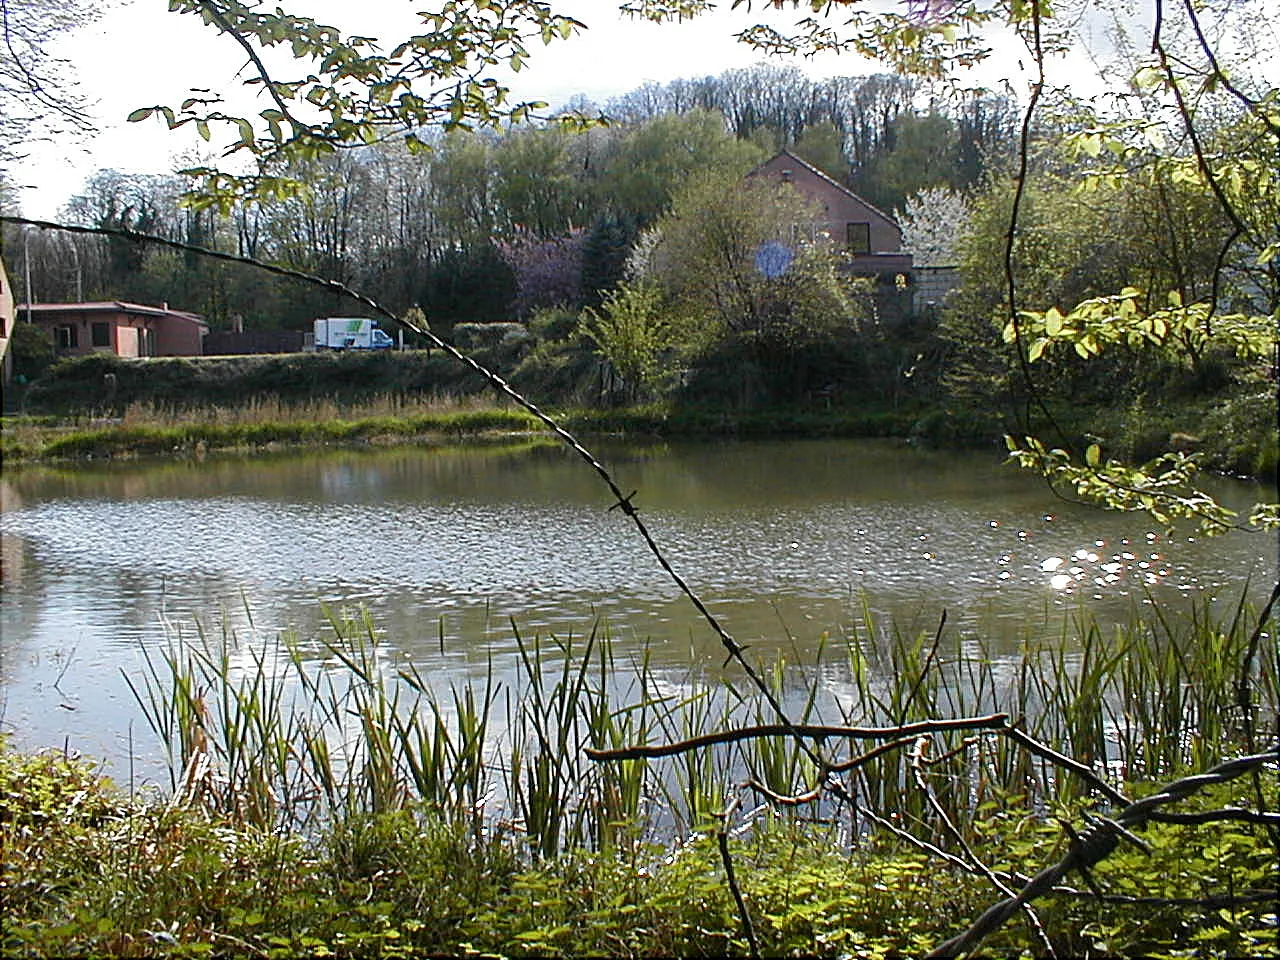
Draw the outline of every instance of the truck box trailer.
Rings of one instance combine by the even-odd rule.
[[[351,318],[332,317],[314,319],[314,342],[316,350],[369,349],[388,349],[395,345],[390,336],[378,327],[377,321],[367,318]]]

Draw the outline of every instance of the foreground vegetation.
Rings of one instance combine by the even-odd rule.
[[[497,835],[477,837],[412,810],[354,817],[311,839],[234,825],[190,806],[137,802],[93,774],[89,765],[56,754],[25,756],[3,752],[0,766],[6,806],[5,955],[244,956],[586,955],[637,956],[742,954],[747,951],[713,836],[701,833],[673,846],[638,845],[623,854],[574,853],[530,864],[513,840]],[[843,848],[826,828],[773,823],[731,843],[763,953],[917,957],[953,932],[956,920],[978,913],[992,895],[986,880],[938,870],[924,854],[884,841]],[[1124,852],[1094,878],[1102,884],[1172,898],[1169,904],[1097,902],[1088,893],[1064,894],[1040,918],[1062,955],[1259,955],[1275,950],[1275,935],[1246,894],[1271,874],[1265,847],[1244,827],[1160,827],[1145,835],[1152,853]],[[1001,863],[1029,872],[1058,852],[1063,841],[1058,825],[995,817],[982,854],[1002,853]],[[1180,905],[1176,898],[1218,894],[1233,886],[1242,895],[1225,907]],[[1035,948],[1024,930],[1015,929],[991,945],[1003,954]],[[1208,802],[1234,800],[1224,792]]]
[[[1061,637],[1031,639],[1004,663],[970,638],[903,634],[864,620],[814,665],[760,667],[768,686],[796,706],[795,724],[890,728],[877,746],[831,730],[809,741],[828,758],[842,793],[820,793],[821,778],[798,741],[788,736],[725,736],[775,719],[762,699],[705,677],[669,678],[647,662],[617,663],[606,637],[519,639],[521,669],[509,690],[495,681],[441,691],[409,663],[397,664],[368,620],[334,618],[329,639],[174,641],[133,689],[169,760],[171,783],[163,793],[115,786],[74,756],[0,751],[6,956],[336,955],[343,956],[602,954],[624,956],[724,954],[920,955],[954,934],[1008,889],[1064,855],[1097,814],[1228,756],[1261,749],[1276,737],[1277,664],[1242,605],[1219,620],[1203,607],[1158,613],[1107,635],[1090,622],[1064,623]],[[1094,866],[1033,904],[1035,923],[1008,923],[982,945],[992,952],[1064,955],[1261,955],[1275,948],[1275,759],[1235,779],[1206,783],[1170,808],[1183,822],[1152,822]],[[680,744],[715,731],[722,742],[661,757],[609,760],[602,752],[638,744]],[[824,677],[842,660],[850,682],[839,700],[828,695]],[[808,686],[785,690],[784,673],[798,670]],[[1022,717],[1017,733],[991,710]],[[945,716],[956,725],[903,728]]]

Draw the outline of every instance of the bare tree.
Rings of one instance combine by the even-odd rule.
[[[86,0],[0,0],[0,171],[25,157],[28,146],[36,140],[88,132],[94,127],[83,94],[79,91],[69,64],[51,53],[50,47],[55,39],[85,22],[93,10]]]

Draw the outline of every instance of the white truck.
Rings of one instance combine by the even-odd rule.
[[[377,321],[367,318],[353,318],[331,317],[314,319],[314,345],[316,350],[371,349],[388,349],[394,346],[394,341],[387,333],[378,328]]]

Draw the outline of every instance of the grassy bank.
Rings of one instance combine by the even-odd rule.
[[[521,410],[446,402],[408,403],[387,400],[346,407],[329,402],[310,403],[290,409],[268,400],[243,407],[179,411],[132,406],[118,419],[88,418],[7,418],[0,433],[0,454],[9,462],[172,455],[197,456],[216,451],[359,444],[427,444],[533,432],[544,428],[535,417]]]
[[[1105,636],[1089,622],[1064,622],[1061,637],[1029,638],[1017,658],[998,662],[970,638],[904,634],[868,619],[814,664],[759,666],[766,688],[801,683],[793,721],[822,734],[726,737],[776,720],[758,691],[700,680],[683,694],[647,662],[617,662],[606,637],[520,639],[522,669],[509,690],[494,682],[441,690],[408,663],[397,666],[368,620],[335,620],[331,639],[173,642],[134,691],[170,762],[171,786],[158,796],[114,786],[65,755],[0,752],[6,955],[564,955],[661,956],[759,953],[879,956],[921,956],[1065,851],[1119,801],[1152,794],[1159,784],[1275,740],[1278,666],[1242,607],[1220,620],[1196,609],[1158,612]],[[1060,955],[1258,955],[1276,949],[1275,765],[1178,795],[1179,822],[1151,822],[1087,872],[1071,874],[1033,904],[1035,922],[1011,920],[983,944],[998,955],[1055,951]],[[606,759],[599,753],[633,745],[676,744],[712,734],[714,740],[663,756]],[[845,679],[838,704],[824,696],[835,667]],[[964,721],[1000,710],[1022,723]],[[821,777],[801,739],[830,765]],[[905,727],[944,717],[954,726]]]
[[[416,400],[388,397],[349,405],[323,399],[288,407],[270,399],[242,406],[175,409],[133,404],[118,417],[5,417],[0,435],[0,452],[8,463],[169,455],[190,456],[219,451],[291,447],[384,444],[425,444],[547,431],[544,423],[519,408],[486,404],[483,400]],[[693,410],[651,405],[628,408],[554,411],[557,421],[574,433],[585,435],[764,438],[769,437],[911,437],[920,435],[920,418],[916,414],[888,411],[801,410],[729,411]]]
[[[102,354],[61,362],[28,387],[7,390],[2,452],[11,460],[193,453],[210,449],[251,449],[270,445],[417,442],[488,432],[539,429],[535,421],[498,402],[481,377],[438,352],[410,351],[128,360]],[[783,405],[717,405],[675,392],[664,403],[618,407],[606,401],[601,364],[589,351],[567,348],[524,355],[519,345],[478,349],[475,358],[507,377],[517,389],[556,414],[573,432],[690,437],[893,437],[945,446],[984,445],[1003,451],[1002,434],[1032,431],[1053,445],[1100,443],[1105,454],[1139,463],[1171,448],[1200,453],[1203,468],[1256,478],[1273,476],[1277,462],[1275,390],[1267,383],[1242,384],[1212,395],[1176,391],[1158,400],[1142,397],[1099,403],[1076,397],[1046,400],[1053,421],[1032,409],[1033,423],[1020,426],[989,396],[948,400],[936,391],[890,399],[852,388]]]

